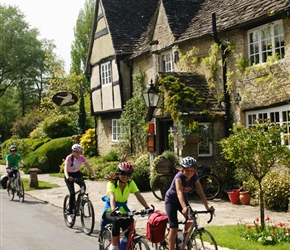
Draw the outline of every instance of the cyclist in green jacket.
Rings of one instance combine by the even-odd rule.
[[[25,167],[25,164],[20,154],[18,153],[17,152],[17,148],[15,145],[11,145],[10,148],[10,154],[7,154],[6,157],[6,170],[8,174],[8,179],[7,186],[8,190],[10,187],[11,179],[13,176],[13,175],[17,176],[16,175],[19,170],[18,171],[19,162],[21,162]]]

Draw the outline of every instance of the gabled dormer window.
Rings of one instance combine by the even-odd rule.
[[[259,64],[267,62],[268,56],[277,56],[281,59],[283,59],[285,55],[284,38],[284,32],[283,23],[280,19],[279,21],[272,22],[266,25],[260,26],[254,29],[248,30],[248,49],[249,53],[250,65]]]
[[[158,71],[161,72],[174,72],[174,61],[172,52],[167,52],[159,55],[158,62]]]
[[[102,86],[104,86],[112,83],[112,71],[111,62],[108,62],[101,64],[101,82]]]

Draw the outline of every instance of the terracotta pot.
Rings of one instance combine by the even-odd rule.
[[[249,191],[241,191],[240,194],[239,198],[242,204],[245,205],[249,205],[250,203],[251,196],[250,195]]]
[[[234,189],[236,190],[231,190],[227,192],[230,200],[232,204],[238,204],[239,202],[239,196],[240,190],[238,189]]]

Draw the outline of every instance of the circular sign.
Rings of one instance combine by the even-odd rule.
[[[62,106],[71,106],[78,102],[78,97],[73,93],[69,92],[58,92],[52,97],[52,101],[57,105]]]

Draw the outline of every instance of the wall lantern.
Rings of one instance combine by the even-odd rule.
[[[149,122],[152,118],[154,110],[157,106],[159,99],[158,91],[154,85],[152,79],[147,90],[143,91],[142,94],[145,101],[147,107],[148,107],[147,119]]]
[[[146,105],[148,108],[153,107],[151,108],[156,108],[158,103],[159,98],[158,91],[155,87],[152,80],[151,80],[150,84],[147,90],[143,91],[143,97],[145,101]]]

